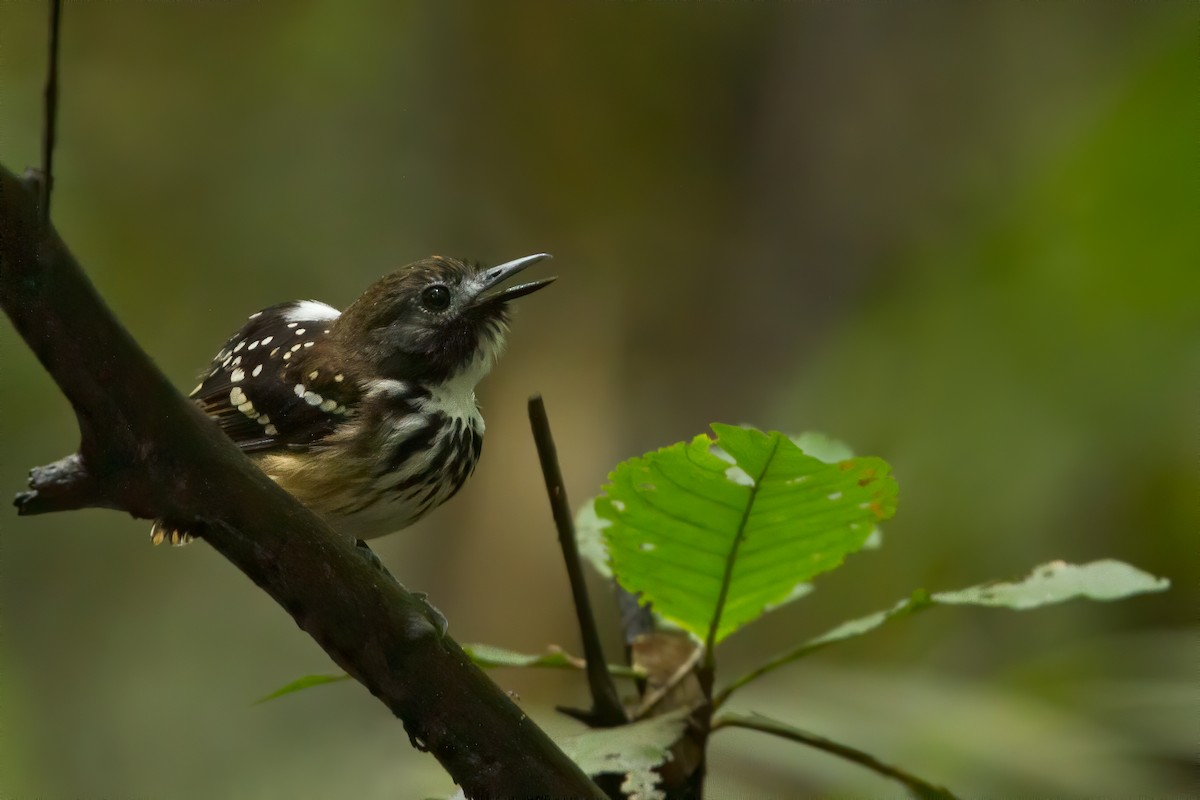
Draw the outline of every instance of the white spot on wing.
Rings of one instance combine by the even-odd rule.
[[[333,320],[340,316],[340,312],[327,304],[312,300],[298,301],[293,308],[287,310],[283,315],[284,319],[290,322],[301,322]]]
[[[245,374],[243,370],[239,368],[234,370],[231,374],[231,378],[230,379],[232,383],[237,383],[243,380],[245,376]]]

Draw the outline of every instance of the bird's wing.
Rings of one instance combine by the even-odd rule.
[[[274,306],[252,315],[220,351],[190,397],[246,452],[307,447],[320,441],[352,412],[358,400],[352,382],[321,374],[319,356],[333,347],[328,335],[338,310],[317,301],[297,301]]]

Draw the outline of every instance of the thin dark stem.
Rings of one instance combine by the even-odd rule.
[[[903,784],[922,800],[956,800],[955,795],[948,790],[924,780],[902,769],[884,763],[864,751],[775,721],[757,714],[751,715],[725,714],[717,718],[712,727],[713,732],[725,728],[742,728],[766,733],[813,747],[851,761]]]
[[[532,430],[548,492],[551,508],[566,566],[580,630],[586,663],[586,672],[593,701],[593,707],[585,720],[595,727],[610,727],[625,724],[628,720],[607,668],[585,581],[571,514],[555,446],[543,400],[539,394],[529,399],[528,409]]]
[[[39,201],[41,222],[43,226],[47,225],[50,217],[50,199],[53,180],[53,152],[56,141],[57,109],[58,105],[58,65],[61,0],[51,0],[49,23],[49,47],[47,76],[44,91],[44,117],[40,196]]]

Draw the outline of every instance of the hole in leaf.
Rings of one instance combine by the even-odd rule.
[[[712,444],[709,448],[709,453],[729,464],[735,464],[736,462],[735,458],[727,452],[718,446]]]
[[[726,469],[725,474],[726,479],[733,483],[744,486],[753,486],[755,481],[740,467],[735,465]]]

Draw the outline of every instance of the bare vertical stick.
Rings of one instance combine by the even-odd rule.
[[[592,711],[581,713],[560,709],[596,727],[610,727],[626,724],[628,720],[607,669],[583,574],[571,513],[545,407],[540,394],[529,399],[528,407],[531,425],[568,574],[582,640],[588,681],[593,703]]]
[[[48,63],[47,76],[44,91],[44,116],[40,195],[40,219],[44,228],[48,223],[50,212],[50,198],[53,179],[53,152],[56,139],[56,132],[58,97],[58,62],[61,9],[61,0],[50,0]]]

